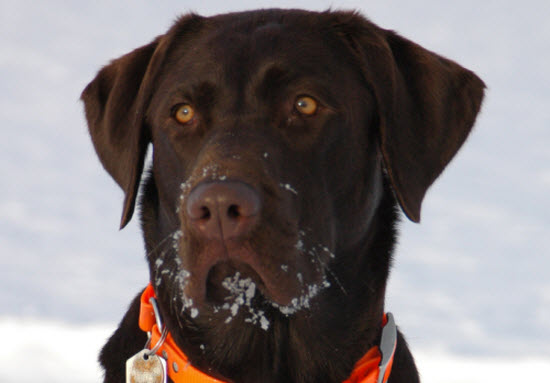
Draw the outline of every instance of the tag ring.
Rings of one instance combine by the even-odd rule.
[[[147,353],[148,356],[154,355],[159,349],[165,341],[168,334],[168,330],[163,325],[157,303],[155,298],[151,296],[150,300],[149,300],[152,306],[154,312],[155,318],[156,323],[158,328],[162,333],[160,338],[156,345],[149,351]],[[148,342],[150,344],[151,337]]]
[[[147,353],[148,356],[155,355],[165,341],[168,334],[168,332],[166,328],[163,329],[163,330],[160,338],[156,345],[150,350]]]

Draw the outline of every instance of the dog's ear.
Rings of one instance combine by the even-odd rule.
[[[90,134],[97,154],[106,170],[125,192],[125,199],[121,224],[121,229],[128,223],[132,216],[147,148],[150,141],[149,135],[142,119],[142,112],[140,102],[143,97],[138,96],[144,83],[144,79],[152,57],[158,45],[158,39],[153,42],[135,50],[113,61],[102,69],[91,83],[86,87],[81,96],[85,106],[85,113]]]
[[[419,222],[422,201],[427,190],[454,156],[466,139],[473,125],[481,106],[485,85],[475,74],[454,62],[429,51],[391,31],[381,29],[358,14],[340,14],[339,31],[344,34],[350,48],[356,55],[367,83],[374,95],[377,105],[381,149],[385,165],[398,200],[405,213],[412,221]]]
[[[139,48],[113,61],[102,69],[82,93],[81,99],[84,103],[86,117],[90,134],[98,157],[106,170],[124,191],[125,197],[121,223],[121,229],[130,221],[133,213],[148,145],[151,141],[151,134],[146,122],[145,113],[153,91],[155,82],[171,43],[175,37],[181,37],[199,16],[189,15],[181,18],[167,34],[159,37],[149,44]]]

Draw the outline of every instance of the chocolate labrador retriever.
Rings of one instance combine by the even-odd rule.
[[[268,383],[283,382],[418,382],[418,374],[407,345],[384,306],[386,283],[391,263],[400,206],[409,219],[418,223],[424,194],[462,145],[471,129],[483,99],[484,84],[474,73],[388,30],[380,28],[355,12],[312,12],[296,10],[260,10],[205,18],[192,14],[181,17],[167,33],[106,65],[82,93],[91,138],[102,164],[125,193],[121,228],[131,220],[141,180],[141,217],[151,283],[134,301],[117,329],[101,352],[100,360],[105,370],[105,382],[144,381]],[[144,159],[150,143],[153,149],[151,170],[144,172]]]

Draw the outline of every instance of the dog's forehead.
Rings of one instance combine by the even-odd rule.
[[[345,52],[344,45],[334,44],[335,36],[327,25],[315,21],[316,14],[296,14],[292,12],[254,14],[254,18],[247,14],[235,14],[207,19],[201,31],[188,40],[183,37],[175,53],[177,67],[190,69],[194,73],[218,71],[228,73],[254,73],[273,63],[302,73],[323,74],[342,66],[342,56]]]
[[[238,50],[245,50],[251,52],[261,50],[264,54],[268,54],[282,50],[287,51],[307,49],[310,46],[318,49],[322,46],[322,42],[318,33],[310,29],[305,25],[296,21],[284,23],[276,20],[266,21],[264,20],[242,26],[229,23],[225,23],[215,24],[206,37],[208,41],[208,47],[216,52],[224,52]]]

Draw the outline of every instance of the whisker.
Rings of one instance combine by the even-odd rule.
[[[170,233],[163,239],[150,251],[146,254],[146,256],[147,258],[158,250],[163,246],[165,245],[166,241],[172,238],[179,230],[176,230]],[[161,256],[161,257],[164,256],[165,253],[164,252]]]
[[[180,315],[175,315],[177,322],[180,327],[180,328],[184,328],[184,324],[182,322],[180,317],[184,310],[185,309],[182,309]],[[176,310],[174,306],[175,298],[175,297],[171,299],[170,300],[170,311],[174,313],[176,313]]]
[[[314,252],[315,255],[318,261],[323,268],[332,276],[342,292],[345,294],[343,295],[348,295],[347,291],[339,280],[338,278],[330,268],[330,267],[323,262],[317,253],[318,252]]]
[[[167,209],[164,205],[161,204],[161,212],[166,219],[172,224],[176,226],[179,226],[179,222],[176,222],[179,220],[172,218],[174,217],[170,214],[168,214]]]

